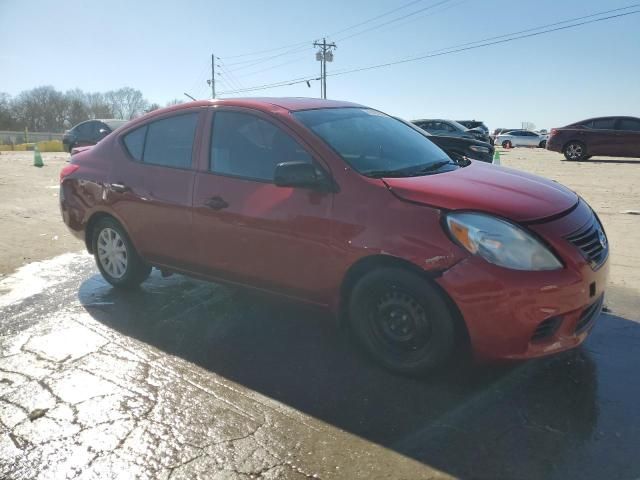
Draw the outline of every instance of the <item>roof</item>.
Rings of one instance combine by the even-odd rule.
[[[179,104],[163,109],[157,110],[150,113],[162,112],[202,106],[216,105],[225,106],[234,106],[252,108],[262,110],[272,110],[275,106],[290,111],[294,111],[327,108],[354,107],[364,107],[361,105],[349,102],[314,98],[296,97],[254,97],[252,98],[237,98],[206,100],[200,100]]]

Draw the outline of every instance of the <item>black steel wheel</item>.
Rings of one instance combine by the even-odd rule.
[[[373,358],[383,366],[394,372],[413,375],[426,373],[444,365],[450,357],[456,345],[456,333],[455,322],[449,308],[440,291],[416,274],[399,268],[381,268],[368,273],[356,284],[351,295],[349,305],[349,318],[352,329],[358,341]]]

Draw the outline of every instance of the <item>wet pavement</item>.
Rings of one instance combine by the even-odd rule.
[[[510,366],[460,367],[420,380],[394,376],[374,366],[361,356],[325,312],[259,295],[177,276],[162,278],[156,271],[139,291],[116,292],[100,278],[89,255],[69,254],[26,266],[0,283],[0,478],[397,478],[640,479],[640,411],[637,400],[640,395],[640,326],[623,291],[612,292],[617,303],[608,307],[625,315],[603,314],[587,344],[577,351],[547,359]]]

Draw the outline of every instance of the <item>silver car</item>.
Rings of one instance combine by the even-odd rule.
[[[545,148],[547,136],[545,135],[541,135],[533,131],[527,130],[513,130],[499,134],[494,141],[496,145],[500,145],[505,148],[522,147],[536,147]]]

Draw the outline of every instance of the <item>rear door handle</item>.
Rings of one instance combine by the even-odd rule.
[[[224,199],[219,196],[214,196],[209,199],[204,203],[206,206],[215,210],[220,210],[228,207],[229,205]]]
[[[112,183],[110,186],[111,190],[112,190],[118,193],[122,193],[126,192],[130,190],[130,188],[125,185],[121,183]]]

